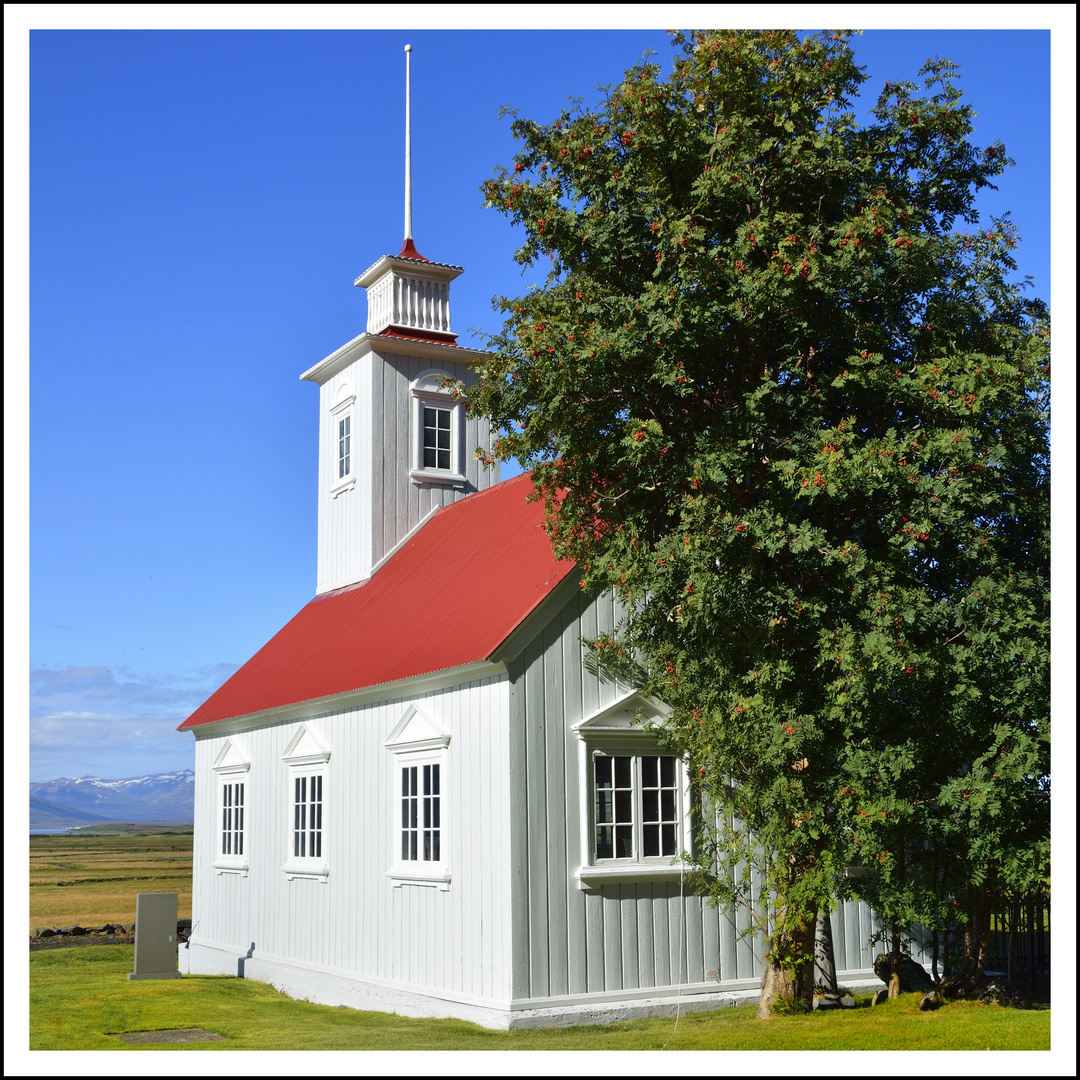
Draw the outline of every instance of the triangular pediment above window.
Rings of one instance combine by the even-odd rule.
[[[250,760],[230,738],[225,744],[215,760],[212,767],[216,773],[221,774],[243,773],[250,770]]]
[[[660,725],[666,718],[670,709],[663,703],[637,692],[633,692],[596,710],[573,725],[573,729],[583,734],[594,732],[618,732],[626,734],[647,734],[645,724]]]
[[[306,725],[301,725],[282,756],[284,761],[291,765],[300,765],[326,763],[330,757],[330,753]]]
[[[412,704],[395,727],[383,745],[394,751],[439,749],[449,746],[450,734],[426,713],[416,706]]]

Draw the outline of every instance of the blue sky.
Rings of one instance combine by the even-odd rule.
[[[512,255],[517,239],[502,216],[482,208],[479,184],[514,152],[504,103],[537,120],[553,119],[570,96],[596,97],[595,85],[613,82],[650,47],[666,67],[672,51],[662,30],[330,30],[36,30],[29,35],[29,85],[29,394],[29,555],[30,779],[91,774],[111,777],[192,767],[193,739],[175,726],[311,598],[315,585],[317,389],[298,374],[365,329],[366,306],[353,278],[402,241],[404,43],[412,43],[414,236],[421,253],[466,267],[452,288],[453,322],[466,344],[473,328],[496,329],[490,297],[524,287]],[[869,77],[862,99],[871,104],[884,81],[913,78],[926,57],[942,55],[961,63],[962,89],[977,111],[975,142],[1002,140],[1017,164],[981,202],[985,218],[1011,209],[1021,231],[1020,268],[1050,302],[1050,32],[1015,30],[867,31],[853,46]],[[14,556],[16,585],[26,580],[26,560]]]

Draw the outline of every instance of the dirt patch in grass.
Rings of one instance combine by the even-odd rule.
[[[200,1028],[185,1028],[183,1029],[168,1029],[152,1031],[117,1033],[112,1036],[132,1045],[177,1044],[216,1041],[227,1041],[226,1037]]]

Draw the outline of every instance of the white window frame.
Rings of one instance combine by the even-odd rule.
[[[339,391],[338,399],[330,411],[330,451],[329,460],[330,494],[335,498],[356,485],[356,430],[354,405],[356,398],[347,385]],[[339,478],[339,424],[347,419],[349,424],[350,454],[350,472]]]
[[[450,734],[425,711],[414,704],[409,707],[384,744],[390,752],[391,783],[390,789],[393,794],[391,865],[385,874],[395,888],[407,885],[434,887],[444,891],[449,889],[452,878],[449,847],[450,823],[448,791]],[[402,852],[405,825],[402,819],[403,804],[402,773],[407,769],[417,768],[418,788],[422,791],[423,767],[433,765],[439,768],[439,859],[405,858]]]
[[[250,817],[248,812],[250,800],[250,786],[247,779],[251,764],[231,740],[227,740],[212,768],[217,780],[215,791],[215,857],[213,865],[218,874],[233,873],[248,877],[249,869]],[[224,805],[226,788],[241,785],[243,789],[243,825],[241,830],[243,853],[223,853]]]
[[[652,733],[634,722],[639,713],[652,722],[662,722],[666,708],[634,692],[584,718],[572,727],[578,737],[580,832],[580,866],[576,874],[579,889],[591,891],[599,889],[604,883],[638,880],[677,880],[685,869],[680,856],[691,844],[689,775],[684,761],[660,746]],[[631,757],[633,857],[598,858],[596,852],[597,822],[597,799],[595,779],[595,761],[598,756]],[[642,757],[676,757],[676,855],[643,855],[644,826],[642,804],[641,761]]]
[[[455,398],[452,393],[441,386],[441,379],[453,377],[442,369],[427,369],[411,382],[410,390],[412,401],[412,465],[410,474],[413,484],[431,484],[461,487],[466,484],[465,465],[465,411],[463,402]],[[442,469],[424,466],[424,407],[450,410],[450,469]]]
[[[606,745],[590,747],[589,760],[590,770],[592,825],[590,836],[589,863],[598,866],[635,863],[649,865],[656,860],[671,860],[683,850],[683,818],[680,795],[683,785],[679,757],[656,747]],[[661,787],[657,788],[657,808],[661,816],[655,820],[645,821],[645,771],[644,760],[656,759]],[[601,821],[601,789],[596,781],[601,761],[610,761],[612,774],[611,820]],[[646,850],[651,838],[646,836],[646,829],[655,827],[658,831],[656,847],[664,847],[663,828],[674,823],[675,833],[673,850],[649,855]],[[603,857],[598,851],[600,830],[605,827],[611,828],[613,854]],[[666,789],[673,795],[674,822],[664,821],[662,792]],[[618,780],[616,761],[624,760],[629,763],[629,786],[615,786]],[[662,785],[663,772],[662,758],[673,762],[673,785]],[[617,853],[620,836],[628,829],[632,855]],[[629,821],[618,811],[621,791],[629,791]]]
[[[283,755],[287,776],[287,816],[286,829],[287,845],[286,858],[282,868],[287,880],[299,878],[314,878],[325,882],[329,874],[327,812],[330,787],[330,753],[316,737],[307,725],[301,725]],[[313,856],[306,849],[303,857],[295,854],[296,795],[297,781],[304,781],[305,807],[311,804],[309,783],[316,778],[321,778],[321,787],[319,833],[319,853]],[[309,831],[309,823],[305,821],[305,831]]]

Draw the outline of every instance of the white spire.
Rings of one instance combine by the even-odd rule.
[[[406,242],[412,239],[412,201],[411,178],[411,112],[410,89],[410,56],[412,49],[411,44],[405,44],[404,49],[406,56],[405,134],[405,197],[404,238]]]

